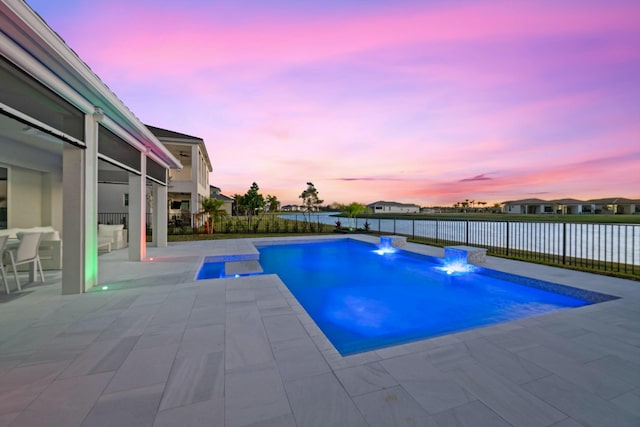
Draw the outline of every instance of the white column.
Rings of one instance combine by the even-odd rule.
[[[191,146],[191,164],[192,168],[191,173],[192,186],[191,193],[191,214],[192,228],[201,225],[196,223],[195,222],[195,214],[201,210],[201,204],[199,203],[200,169],[200,162],[197,144]]]
[[[102,118],[101,114],[85,115],[85,149],[81,149],[65,143],[63,149],[63,240],[64,244],[62,294],[73,294],[82,293],[97,285],[98,276],[97,255],[97,185],[98,163],[97,157],[98,137],[98,121]]]
[[[129,173],[129,181],[128,185],[129,195],[129,261],[141,261],[145,259],[146,255],[146,177],[146,154],[141,152],[141,176],[133,173]]]
[[[167,187],[154,182],[152,186],[153,196],[153,242],[154,246],[162,248],[167,247],[168,221],[168,215],[167,206],[168,202],[167,195]]]

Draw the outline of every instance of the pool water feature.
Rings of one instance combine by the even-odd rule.
[[[379,246],[348,239],[329,242],[258,246],[261,265],[265,273],[277,274],[339,352],[346,355],[492,324],[541,314],[562,309],[582,306],[617,298],[611,296],[495,271],[475,266],[472,272],[449,274],[441,269],[444,265],[444,260],[401,250],[379,254]]]
[[[245,272],[231,271],[227,271],[229,264],[228,262],[212,261],[204,261],[198,271],[195,278],[197,280],[228,278],[233,278],[258,275],[262,274],[262,271],[251,271]]]

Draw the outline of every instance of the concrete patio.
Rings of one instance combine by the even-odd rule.
[[[0,296],[0,426],[94,427],[281,426],[602,426],[640,426],[640,283],[489,257],[486,267],[618,296],[618,300],[476,329],[341,358],[276,275],[197,281],[193,278],[204,255],[252,254],[255,250],[249,239],[174,243],[165,249],[147,248],[148,262],[128,262],[126,249],[99,256],[99,283],[109,288],[80,295],[61,296],[60,272],[45,272],[46,284],[30,284],[20,293]],[[443,249],[411,244],[406,249],[442,257]]]

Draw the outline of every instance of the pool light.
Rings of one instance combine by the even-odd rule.
[[[442,267],[436,267],[436,269],[443,271],[447,273],[447,275],[457,275],[469,273],[473,272],[475,270],[475,266],[459,261],[455,261],[451,262],[446,262]]]

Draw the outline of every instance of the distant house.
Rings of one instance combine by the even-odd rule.
[[[158,139],[175,158],[180,160],[183,166],[182,170],[173,169],[168,171],[168,191],[167,195],[168,203],[168,222],[174,224],[191,225],[194,215],[202,210],[202,199],[210,197],[209,174],[212,170],[207,150],[203,139],[168,130],[146,125],[147,129]],[[125,218],[122,214],[128,213],[128,202],[129,196],[127,180],[117,179],[118,175],[108,171],[100,173],[99,186],[98,211],[100,221],[106,223],[117,223],[124,222]],[[147,199],[147,212],[151,211],[152,200]]]
[[[183,166],[183,170],[170,170],[168,194],[169,204],[169,221],[180,222],[185,225],[190,225],[193,217],[202,210],[202,201],[210,196],[209,175],[212,171],[212,167],[204,140],[201,138],[148,125],[146,126],[174,156],[179,159]]]
[[[293,205],[283,205],[281,209],[286,212],[301,211],[306,209],[306,207],[305,206]]]
[[[373,213],[420,213],[420,206],[413,204],[407,204],[395,202],[382,201],[377,201],[366,206]]]
[[[233,209],[233,204],[235,201],[234,199],[225,195],[221,194],[221,188],[211,185],[210,186],[210,197],[217,200],[221,200],[224,202],[223,207],[227,214],[228,215],[232,215]]]
[[[508,214],[615,214],[627,214],[640,213],[640,199],[613,198],[595,199],[584,201],[573,199],[566,199],[544,200],[535,198],[504,202],[504,212]]]

